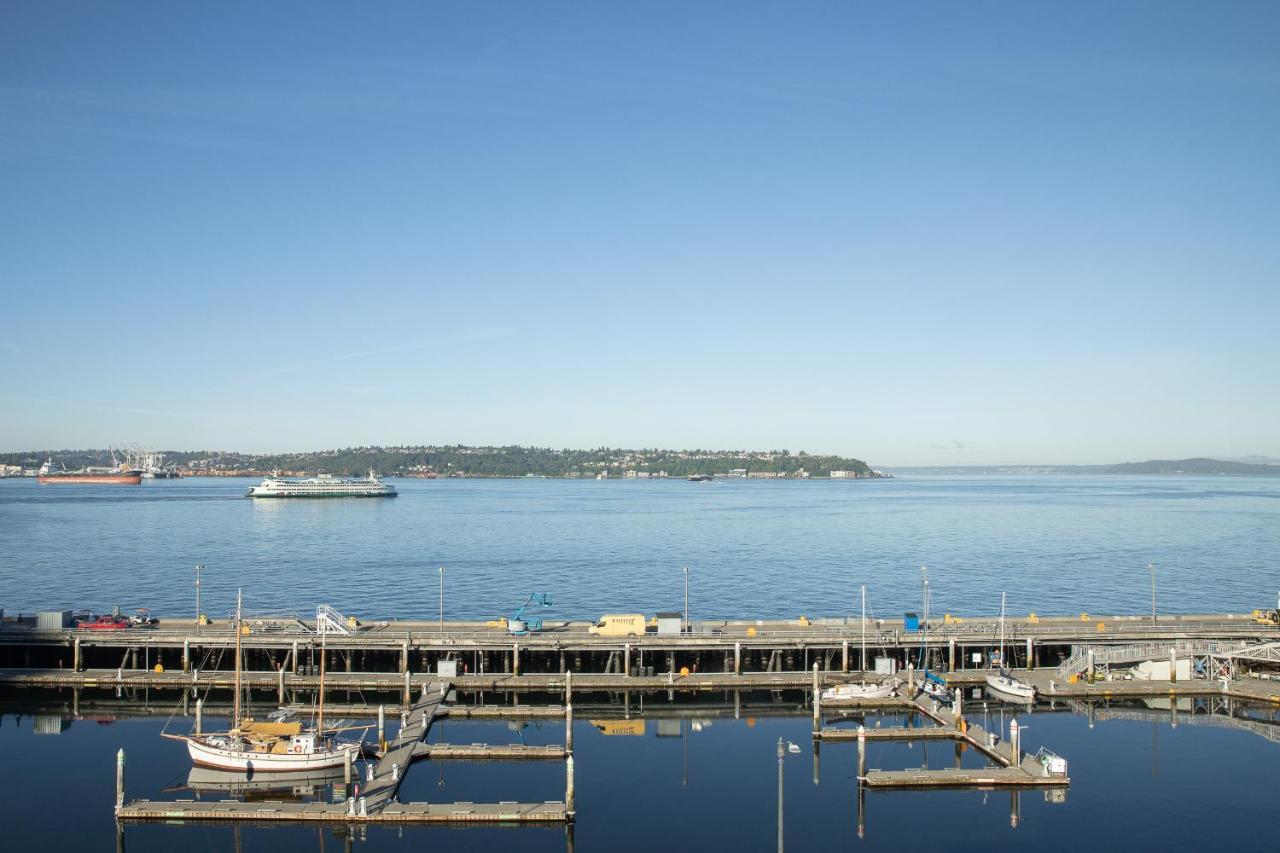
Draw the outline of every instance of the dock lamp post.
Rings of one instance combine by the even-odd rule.
[[[439,570],[439,631],[443,635],[444,621],[444,584],[445,568],[440,565]]]
[[[778,779],[777,814],[777,843],[778,853],[783,853],[784,848],[783,791],[783,767],[784,757],[787,751],[799,752],[798,745],[779,737],[777,745]]]
[[[1152,623],[1153,625],[1157,624],[1156,583],[1156,568],[1153,563],[1149,563],[1147,568],[1151,575],[1151,601]]]
[[[689,606],[688,601],[689,597],[688,586],[689,580],[688,567],[682,567],[684,582],[684,624],[682,633],[688,633],[690,628],[689,623]]]
[[[201,563],[195,566],[195,580],[194,584],[196,609],[195,620],[196,625],[195,629],[198,634],[201,620],[201,574],[204,567]]]

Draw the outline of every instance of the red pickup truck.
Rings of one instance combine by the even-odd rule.
[[[95,618],[87,618],[76,621],[76,629],[104,631],[129,629],[131,625],[129,618],[107,615],[102,615]]]

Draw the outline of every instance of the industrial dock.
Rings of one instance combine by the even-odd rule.
[[[1006,731],[985,729],[965,708],[981,701],[986,665],[997,641],[995,620],[945,618],[926,625],[914,620],[680,621],[665,632],[613,638],[592,633],[588,622],[549,623],[519,637],[493,623],[405,621],[358,622],[322,605],[313,618],[257,617],[244,620],[242,681],[258,706],[304,706],[319,687],[319,657],[324,647],[328,707],[348,717],[377,716],[379,748],[363,778],[349,765],[333,802],[129,799],[121,751],[115,812],[120,821],[566,824],[575,820],[573,729],[575,689],[591,716],[636,721],[680,706],[645,707],[646,695],[687,696],[700,717],[812,714],[815,780],[821,748],[856,747],[859,787],[869,790],[959,788],[1066,789],[1068,757],[1023,751],[1015,719]],[[1091,714],[1139,713],[1113,704],[1128,697],[1168,699],[1176,717],[1179,703],[1192,698],[1221,719],[1232,720],[1231,703],[1265,703],[1280,709],[1280,629],[1249,614],[1203,616],[1034,618],[1013,621],[1005,627],[1010,666],[1039,692],[1039,703]],[[0,632],[0,686],[62,696],[70,689],[71,715],[105,703],[176,704],[199,731],[201,716],[225,714],[235,636],[228,624],[168,618],[147,626],[107,632],[12,623]],[[399,802],[399,787],[416,761],[562,761],[565,781],[563,798],[545,802]],[[565,720],[563,744],[427,743],[427,736],[438,719]],[[865,765],[867,742],[942,740],[956,745],[954,767],[883,770]],[[822,701],[823,689],[852,680],[876,681],[892,675],[906,682],[896,696],[874,700]],[[951,688],[946,703],[924,694],[922,668]],[[902,715],[906,725],[882,725],[878,715]],[[1257,728],[1273,740],[1280,728],[1264,721]],[[966,753],[981,757],[980,767],[962,765]],[[388,741],[386,717],[401,723]]]

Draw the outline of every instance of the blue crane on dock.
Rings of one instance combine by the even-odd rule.
[[[525,636],[532,632],[542,631],[543,621],[541,617],[526,618],[525,614],[530,605],[550,606],[552,602],[549,593],[531,593],[528,598],[508,621],[507,625],[509,633],[516,636]]]

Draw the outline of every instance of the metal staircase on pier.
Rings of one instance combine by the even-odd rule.
[[[1260,648],[1258,644],[1199,640],[1175,640],[1118,646],[1077,646],[1075,652],[1057,668],[1058,677],[1065,680],[1085,673],[1088,669],[1090,649],[1095,668],[1105,671],[1115,664],[1130,663],[1139,663],[1143,661],[1167,659],[1171,650],[1181,658],[1229,661],[1249,654],[1251,650]],[[1280,644],[1265,644],[1276,646]]]
[[[319,604],[316,610],[316,633],[323,635],[328,634],[349,635],[353,633],[347,618],[333,607],[326,604]]]

